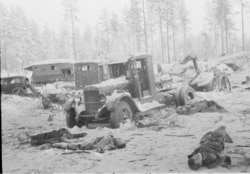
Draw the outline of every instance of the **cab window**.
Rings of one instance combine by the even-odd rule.
[[[82,67],[82,71],[90,71],[91,69],[90,65],[83,65]]]
[[[17,83],[21,83],[21,79],[19,78],[16,78],[12,79],[10,83],[13,84]]]

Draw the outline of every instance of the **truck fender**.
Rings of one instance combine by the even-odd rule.
[[[80,97],[78,102],[75,101],[76,97],[71,97],[67,100],[66,101],[64,105],[63,106],[65,112],[66,110],[66,112],[70,110],[72,108],[77,112],[75,113],[79,113],[85,111],[85,105],[82,101],[82,98]]]
[[[72,108],[73,108],[73,106],[75,102],[74,98],[75,99],[74,97],[71,97],[67,100],[66,101],[63,106],[64,111],[67,112]]]
[[[112,100],[107,101],[106,106],[107,104],[107,109],[111,112],[115,110],[115,109],[119,103],[120,101],[124,101],[128,103],[134,113],[139,111],[139,108],[138,107],[130,95],[125,93],[121,93],[121,94],[115,96],[117,97],[112,97]]]

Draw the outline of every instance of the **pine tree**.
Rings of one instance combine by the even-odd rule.
[[[76,15],[76,14],[78,10],[76,6],[76,4],[77,0],[63,0],[64,11],[65,13],[64,12],[65,19],[69,19],[71,24],[72,36],[72,42],[74,54],[74,58],[75,60],[77,59],[76,54],[76,46],[75,39],[76,41],[75,34],[75,22],[79,20],[78,19]]]

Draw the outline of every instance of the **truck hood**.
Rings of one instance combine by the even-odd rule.
[[[121,77],[115,79],[111,79],[101,82],[102,83],[92,85],[85,87],[84,91],[97,90],[99,90],[100,95],[101,94],[110,95],[116,90],[122,89],[122,88],[126,86],[129,82],[126,78],[125,76],[121,76]]]

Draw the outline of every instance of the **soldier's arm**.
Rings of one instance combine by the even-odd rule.
[[[200,144],[203,144],[206,140],[210,140],[211,136],[213,133],[213,131],[211,131],[207,132],[202,138],[201,137]]]
[[[194,155],[198,153],[199,153],[200,149],[200,147],[196,148],[189,156],[188,154],[188,158],[190,158]]]

